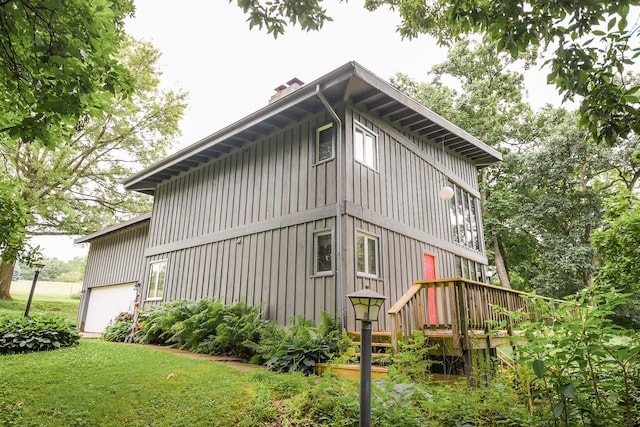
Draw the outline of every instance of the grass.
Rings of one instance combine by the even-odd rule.
[[[78,283],[56,282],[38,281],[36,287],[30,310],[30,314],[38,314],[58,316],[76,322],[79,304],[79,299],[74,299],[79,293],[82,285]],[[13,300],[9,301],[0,300],[0,315],[7,314],[19,314],[24,313],[25,308],[32,282],[23,280],[12,282],[11,293]]]
[[[288,389],[299,391],[306,381],[304,377],[278,375],[261,370],[256,372],[242,372],[222,363],[186,357],[147,347],[105,342],[98,340],[82,340],[78,347],[48,352],[0,356],[0,425],[39,426],[205,426],[259,425],[250,411],[255,409],[266,383],[271,390]]]

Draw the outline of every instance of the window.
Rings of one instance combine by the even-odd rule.
[[[361,233],[357,233],[356,238],[356,268],[358,275],[361,275],[369,277],[379,277],[378,241],[377,237]]]
[[[317,231],[313,235],[314,248],[313,250],[314,258],[313,273],[316,275],[322,275],[331,274],[333,271],[333,265],[332,248],[333,244],[332,239],[332,230]]]
[[[149,288],[147,298],[149,300],[155,300],[163,298],[163,291],[165,282],[166,266],[167,262],[164,260],[160,261],[151,263],[151,271],[149,284]]]
[[[334,135],[333,124],[331,123],[316,129],[316,152],[315,159],[316,163],[319,163],[328,160],[332,159],[334,156],[333,150],[334,142]]]
[[[378,153],[377,136],[371,131],[357,124],[354,127],[354,159],[359,162],[373,169],[378,169]]]
[[[450,215],[453,239],[457,243],[474,250],[481,251],[480,232],[479,226],[480,222],[478,216],[478,199],[455,184],[451,184],[454,188],[454,196],[450,201]]]

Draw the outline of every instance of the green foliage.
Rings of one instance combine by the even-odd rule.
[[[439,362],[429,359],[429,353],[438,346],[430,346],[427,339],[422,331],[413,331],[412,337],[399,341],[399,351],[392,356],[392,362],[389,368],[389,375],[395,378],[399,378],[403,381],[424,384],[429,382],[429,375],[432,365]]]
[[[133,12],[133,2],[129,0],[97,0],[89,2],[82,0],[52,1],[20,0],[0,2],[0,61],[3,65],[0,70],[0,91],[4,94],[0,102],[0,139],[10,144],[14,142],[38,142],[49,147],[54,147],[69,138],[82,124],[85,118],[99,115],[114,97],[125,97],[132,91],[131,75],[119,62],[115,55],[124,35],[122,22]]]
[[[183,300],[176,300],[155,306],[147,306],[143,307],[139,315],[139,320],[140,328],[136,335],[136,341],[145,344],[176,344],[171,340],[174,333],[171,331],[173,326],[191,317],[202,310],[202,307],[208,305],[210,301],[204,300],[197,302]]]
[[[372,381],[372,425],[381,427],[410,426],[420,427],[431,426],[435,427],[482,426],[530,426],[535,424],[525,405],[518,401],[519,397],[508,382],[496,382],[484,387],[473,388],[464,383],[437,386],[415,383],[405,383],[395,378]],[[285,401],[279,419],[282,425],[311,426],[357,426],[359,418],[359,388],[357,382],[345,380],[326,375],[321,377],[312,377],[306,390]]]
[[[413,1],[388,0],[365,0],[365,8],[372,11],[386,6],[401,17],[398,32],[402,38],[414,38],[421,34],[432,35],[442,44],[448,45],[464,36],[481,34],[500,52],[517,58],[555,46],[555,51],[546,54],[549,70],[547,81],[555,85],[566,100],[580,99],[580,123],[589,130],[594,140],[614,145],[621,139],[640,134],[640,84],[627,74],[640,53],[637,22],[630,24],[627,16],[637,11],[638,0],[598,0],[570,4],[543,0],[484,2],[473,0]],[[299,21],[303,29],[319,29],[329,18],[321,7],[321,0],[309,0],[292,4],[287,1],[276,1],[266,8],[257,2],[237,2],[249,17],[250,26],[264,27],[276,36],[284,31],[287,22],[294,24]]]
[[[526,339],[526,344],[519,347],[518,369],[528,371],[532,391],[532,400],[543,405],[542,418],[544,422],[557,422],[564,426],[579,425],[599,426],[604,425],[636,426],[640,421],[640,408],[637,403],[638,394],[637,387],[640,364],[640,341],[637,335],[614,325],[610,318],[617,306],[628,303],[625,296],[603,288],[593,287],[564,302],[553,302],[534,297],[532,301],[534,310],[542,320],[525,322],[522,326]],[[525,381],[526,389],[523,394],[529,394],[529,381]]]
[[[462,383],[452,384],[440,384],[429,389],[432,394],[432,398],[419,401],[418,405],[425,418],[429,420],[425,425],[432,426],[449,426],[453,427],[464,426],[518,426],[527,427],[535,425],[548,425],[538,423],[535,417],[527,407],[520,391],[513,387],[513,383],[510,378],[498,376],[492,379],[491,383],[478,387],[471,387],[467,384]]]
[[[265,335],[269,335],[275,328],[275,324],[261,318],[261,307],[250,307],[241,301],[220,310],[219,321],[215,329],[215,333],[206,337],[197,347],[197,351],[211,354],[232,355],[248,360],[254,356],[261,340]]]
[[[632,304],[617,306],[614,318],[617,323],[630,328],[640,329],[640,310],[637,303],[640,299],[640,236],[640,199],[629,202],[627,193],[621,190],[619,195],[609,201],[604,227],[593,234],[593,239],[599,260],[600,268],[596,277],[596,283],[613,286],[623,292],[632,294],[636,304]]]
[[[402,20],[398,30],[403,37],[414,37],[422,33],[433,35],[443,44],[447,44],[461,36],[478,33],[488,38],[498,50],[517,58],[541,47],[556,46],[556,50],[550,55],[548,81],[556,86],[566,99],[581,98],[581,123],[589,130],[595,140],[616,144],[619,139],[640,132],[638,83],[625,74],[640,52],[636,35],[637,25],[629,26],[627,20],[631,5],[637,5],[636,0],[618,1],[607,0],[579,3],[567,8],[564,3],[534,0],[523,2],[478,2],[474,0],[445,1],[432,3],[402,2],[395,0],[367,0],[366,7],[373,10],[385,5],[396,8]]]
[[[259,342],[265,334],[270,334],[276,328],[271,322],[261,319],[261,307],[249,307],[243,302],[238,302],[226,307],[219,301],[211,301],[204,299],[196,302],[179,300],[143,309],[139,317],[140,330],[136,334],[135,338],[137,342],[170,345],[194,352],[223,355],[234,355],[248,360],[255,354]]]
[[[22,260],[27,264],[31,262],[36,255],[35,250],[26,244],[26,227],[32,218],[28,206],[20,196],[19,184],[17,181],[8,179],[3,174],[0,178],[0,254],[3,260],[12,263],[18,260]]]
[[[6,173],[22,183],[20,194],[33,218],[27,225],[32,233],[51,233],[86,234],[130,217],[150,210],[150,198],[138,193],[124,191],[120,183],[131,174],[163,158],[179,133],[178,124],[185,107],[185,93],[160,90],[160,71],[157,64],[160,53],[149,44],[126,38],[113,54],[136,82],[130,97],[116,97],[105,102],[100,112],[85,120],[73,135],[58,143],[55,151],[23,141],[1,146],[0,150],[6,161]]]
[[[595,252],[591,244],[592,234],[602,223],[604,201],[609,193],[606,188],[607,173],[614,169],[611,148],[592,144],[587,133],[579,129],[575,115],[564,110],[547,108],[540,112],[536,117],[538,133],[530,144],[522,145],[525,149],[508,160],[510,169],[504,183],[506,187],[502,194],[511,191],[511,208],[509,218],[502,223],[503,242],[511,270],[524,279],[529,287],[547,296],[562,297],[572,294],[590,285],[593,280],[595,260]],[[500,208],[491,205],[489,200],[489,210]]]
[[[323,312],[320,326],[316,328],[311,321],[302,317],[297,317],[292,320],[293,325],[285,332],[281,331],[268,339],[261,345],[259,350],[266,361],[265,367],[278,373],[289,372],[301,372],[306,375],[313,374],[316,363],[324,363],[337,354],[343,349],[342,332],[339,320]]]
[[[68,282],[81,282],[84,276],[87,257],[76,257],[68,261],[63,261],[56,258],[48,258],[46,257],[41,260],[45,264],[45,268],[40,272],[39,281]],[[20,279],[25,280],[32,280],[35,273],[33,269],[24,264],[20,264]]]
[[[257,27],[261,29],[264,27],[269,34],[273,34],[274,38],[284,33],[288,24],[299,25],[301,29],[306,31],[319,30],[323,26],[326,21],[332,21],[332,19],[326,15],[326,10],[321,7],[322,0],[310,0],[302,2],[293,0],[275,0],[265,5],[256,0],[238,0],[237,4],[248,16],[247,20],[250,28]]]
[[[106,341],[115,342],[125,342],[127,338],[130,334],[132,330],[133,326],[133,321],[129,319],[130,320],[118,320],[112,325],[107,326],[102,334],[101,338]]]
[[[73,324],[63,319],[55,317],[38,316],[28,317],[6,316],[0,318],[0,354],[7,354],[33,352],[50,350],[77,345],[80,338]]]

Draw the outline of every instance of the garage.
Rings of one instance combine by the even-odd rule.
[[[133,312],[133,307],[136,294],[135,283],[130,283],[99,287],[89,289],[85,323],[84,324],[84,332],[103,332],[106,327],[122,312]]]

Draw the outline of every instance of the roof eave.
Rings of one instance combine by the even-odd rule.
[[[97,238],[138,224],[151,219],[151,212],[143,215],[136,217],[126,221],[103,229],[89,235],[78,238],[74,240],[74,244],[86,243],[91,241]]]

